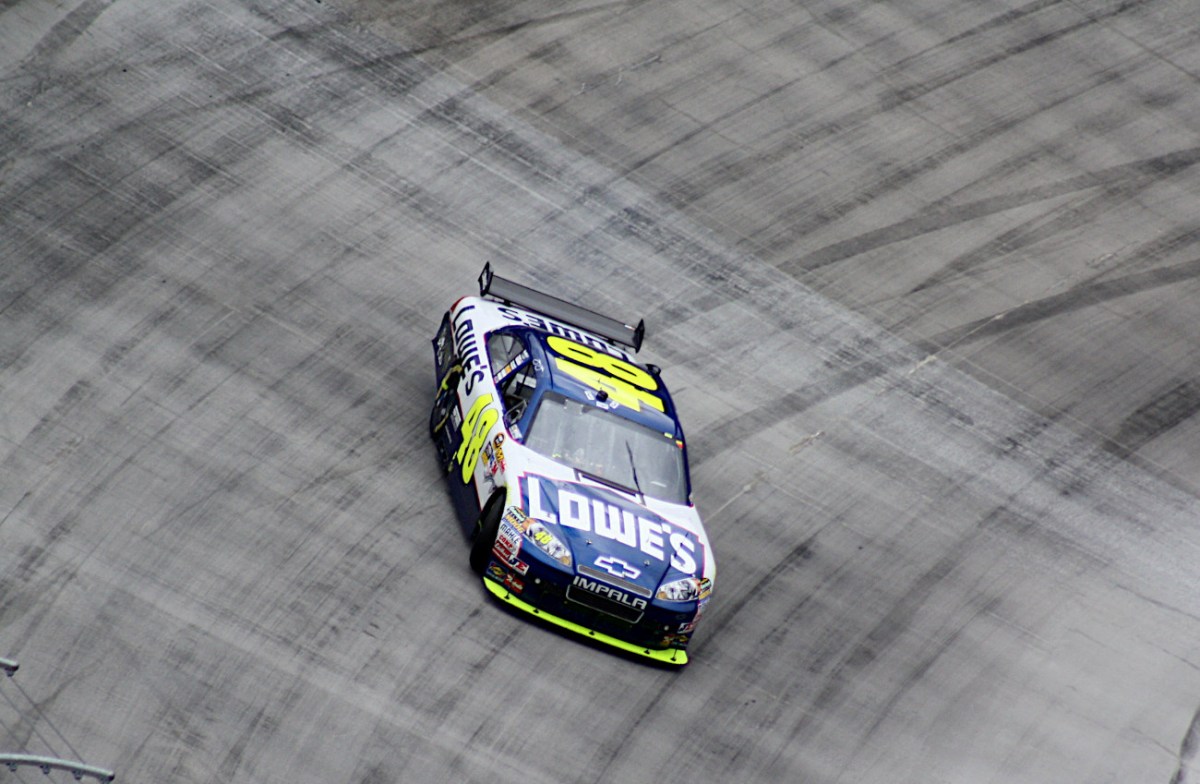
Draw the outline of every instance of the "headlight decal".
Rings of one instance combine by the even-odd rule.
[[[519,531],[549,557],[568,567],[572,565],[573,560],[569,548],[552,533],[547,525],[538,520],[528,517],[519,507],[510,507],[506,512],[503,523],[511,524],[513,528]]]
[[[706,603],[711,594],[711,579],[691,576],[665,583],[660,586],[655,597],[660,600],[675,602],[683,602],[698,601],[698,611]]]
[[[537,520],[529,519],[526,525],[525,533],[534,543],[540,549],[552,558],[566,566],[570,566],[573,562],[569,548],[550,532],[546,525]]]
[[[697,600],[700,596],[700,580],[693,576],[662,584],[657,591],[656,598],[661,600],[675,602],[685,602]]]

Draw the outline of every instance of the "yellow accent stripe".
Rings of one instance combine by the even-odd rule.
[[[629,643],[556,616],[539,609],[515,596],[502,585],[485,577],[483,581],[489,591],[507,604],[545,620],[559,627],[636,655],[645,657],[659,662],[676,665],[687,665],[688,659],[686,651],[678,649],[651,649]]]

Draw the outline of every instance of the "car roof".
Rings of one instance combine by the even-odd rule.
[[[675,407],[656,367],[642,364],[628,359],[622,360],[651,377],[655,386],[653,392],[642,392],[646,397],[656,399],[662,408],[661,412],[653,403],[639,402],[632,406],[618,402],[622,395],[605,395],[579,376],[578,370],[573,374],[571,369],[579,366],[553,347],[561,349],[567,344],[582,347],[584,351],[594,351],[582,343],[527,326],[511,328],[522,337],[529,348],[540,390],[550,390],[570,399],[607,408],[610,412],[648,427],[667,436],[682,440],[682,431],[677,419]],[[618,353],[628,357],[626,353],[618,349]]]

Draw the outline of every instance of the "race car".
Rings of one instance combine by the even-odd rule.
[[[715,560],[692,498],[684,436],[658,366],[634,361],[644,336],[644,320],[633,326],[495,275],[487,263],[479,278],[479,295],[460,298],[444,316],[433,342],[436,390],[429,426],[461,522],[472,543],[468,562],[496,598],[556,626],[638,656],[673,665],[687,664],[687,646],[715,586]]]

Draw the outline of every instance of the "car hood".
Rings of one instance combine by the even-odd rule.
[[[520,480],[523,510],[530,517],[551,525],[571,551],[576,574],[588,579],[605,581],[645,598],[652,598],[660,585],[683,577],[704,575],[709,558],[707,541],[702,530],[689,519],[695,512],[688,507],[678,507],[680,515],[661,514],[641,501],[640,495],[628,494],[582,477],[574,480],[527,473]]]

